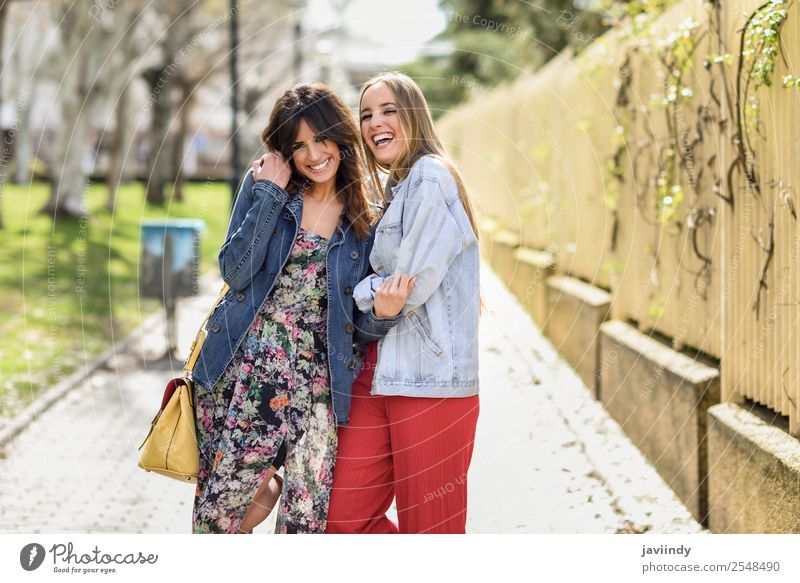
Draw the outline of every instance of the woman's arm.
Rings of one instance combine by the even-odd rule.
[[[451,264],[463,249],[470,238],[464,234],[454,213],[465,212],[458,196],[452,197],[452,202],[448,203],[445,188],[437,177],[422,176],[410,189],[403,209],[403,237],[399,246],[395,253],[396,261],[396,273],[409,274],[415,277],[415,284],[402,310],[403,315],[425,303],[441,284]]]
[[[362,281],[359,285],[365,282],[380,282],[378,289],[374,293],[374,301],[370,300],[370,305],[357,316],[356,323],[359,332],[357,340],[362,341],[372,341],[384,336],[400,319],[400,313],[414,285],[414,279],[404,275],[385,278],[376,276],[375,278],[369,277]],[[362,292],[366,294],[370,292]]]
[[[235,291],[243,290],[250,285],[254,276],[264,262],[272,232],[278,220],[280,212],[290,195],[280,186],[267,178],[255,178],[266,174],[255,170],[255,166],[247,171],[236,199],[225,241],[220,250],[218,258],[220,270],[223,280]],[[268,175],[279,181],[279,175]]]
[[[354,340],[360,343],[372,342],[384,337],[397,323],[401,317],[400,315],[388,318],[381,318],[377,317],[372,309],[365,313],[359,311],[356,317],[355,325]]]

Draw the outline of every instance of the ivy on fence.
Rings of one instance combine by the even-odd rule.
[[[779,59],[788,68],[783,52],[781,33],[794,0],[769,0],[756,8],[747,18],[739,33],[739,51],[733,55],[726,50],[721,23],[720,0],[709,0],[709,26],[700,27],[698,22],[688,19],[665,38],[654,40],[650,27],[639,24],[627,28],[628,45],[616,67],[615,146],[605,165],[606,204],[612,215],[610,250],[616,252],[619,227],[619,205],[623,184],[631,189],[640,217],[652,225],[660,225],[677,234],[688,228],[693,253],[703,264],[696,272],[695,287],[705,295],[712,267],[711,253],[700,249],[698,234],[701,228],[714,224],[715,208],[702,202],[705,191],[720,197],[734,211],[737,197],[734,184],[737,176],[743,177],[746,192],[763,202],[762,187],[754,139],[768,139],[761,119],[760,89],[772,87]],[[767,276],[775,250],[775,213],[778,203],[787,208],[796,221],[797,216],[792,196],[794,189],[775,179],[765,186],[779,190],[764,228],[751,235],[763,254],[753,308],[759,319],[763,291],[767,291]],[[652,96],[644,107],[633,102],[629,95],[639,59],[648,58],[647,65],[654,66],[663,83],[663,92]],[[711,72],[702,103],[698,103],[692,83],[697,50],[707,33],[699,30],[710,30],[717,52],[705,56],[702,63]],[[698,148],[711,130],[729,137],[735,154],[725,170],[725,186],[717,168],[718,152]],[[637,114],[642,112],[649,116],[663,111],[666,130],[657,135],[651,123],[636,124]],[[800,88],[800,80],[789,71],[781,78],[783,88]],[[737,75],[725,92],[718,88],[730,78],[725,69],[735,63]],[[639,161],[643,155],[650,158],[644,176],[640,176]],[[695,114],[694,124],[685,123],[685,112],[693,106]],[[657,239],[653,254],[657,268],[659,252]],[[711,186],[707,189],[704,181],[707,170],[711,177]],[[626,168],[630,169],[630,181],[626,175]]]

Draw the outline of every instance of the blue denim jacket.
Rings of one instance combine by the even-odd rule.
[[[231,289],[216,308],[207,324],[207,335],[193,371],[192,380],[207,389],[213,387],[222,375],[251,326],[261,305],[268,296],[289,257],[298,233],[302,215],[302,197],[288,193],[269,180],[255,180],[250,168],[244,178],[235,203],[225,242],[219,253],[219,264],[222,276]],[[352,294],[356,284],[370,273],[368,258],[374,239],[374,231],[360,241],[343,215],[328,245],[326,260],[327,282],[327,335],[329,368],[334,412],[338,424],[347,424],[349,416],[352,383],[363,361],[363,342],[381,338],[400,319],[377,319],[372,311],[361,313],[355,307]]]
[[[393,197],[378,226],[370,260],[375,272],[357,285],[354,294],[358,307],[365,312],[372,311],[375,291],[386,276],[401,273],[417,276],[415,286],[395,325],[378,344],[378,361],[372,388],[372,394],[435,397],[465,397],[477,394],[479,387],[478,324],[480,309],[479,273],[479,249],[476,237],[460,198],[456,182],[446,165],[435,156],[423,156],[414,164],[406,178],[390,189]]]

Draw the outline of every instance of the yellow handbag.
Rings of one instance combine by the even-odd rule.
[[[150,430],[139,449],[141,453],[138,466],[146,470],[186,482],[196,482],[198,477],[199,463],[199,452],[196,434],[194,402],[194,388],[191,375],[206,336],[205,326],[214,310],[229,290],[229,286],[225,284],[216,301],[204,319],[190,349],[190,354],[184,366],[183,376],[172,379],[167,385],[162,400],[161,406],[151,424]]]

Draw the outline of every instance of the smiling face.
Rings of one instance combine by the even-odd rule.
[[[395,96],[386,83],[379,82],[367,87],[362,96],[360,106],[360,118],[362,138],[372,154],[379,163],[388,167],[403,154],[405,136],[401,123]]]
[[[298,125],[297,135],[291,147],[292,159],[298,171],[310,180],[316,184],[324,184],[335,180],[340,163],[340,150],[337,144],[323,133],[316,133],[303,118]]]

